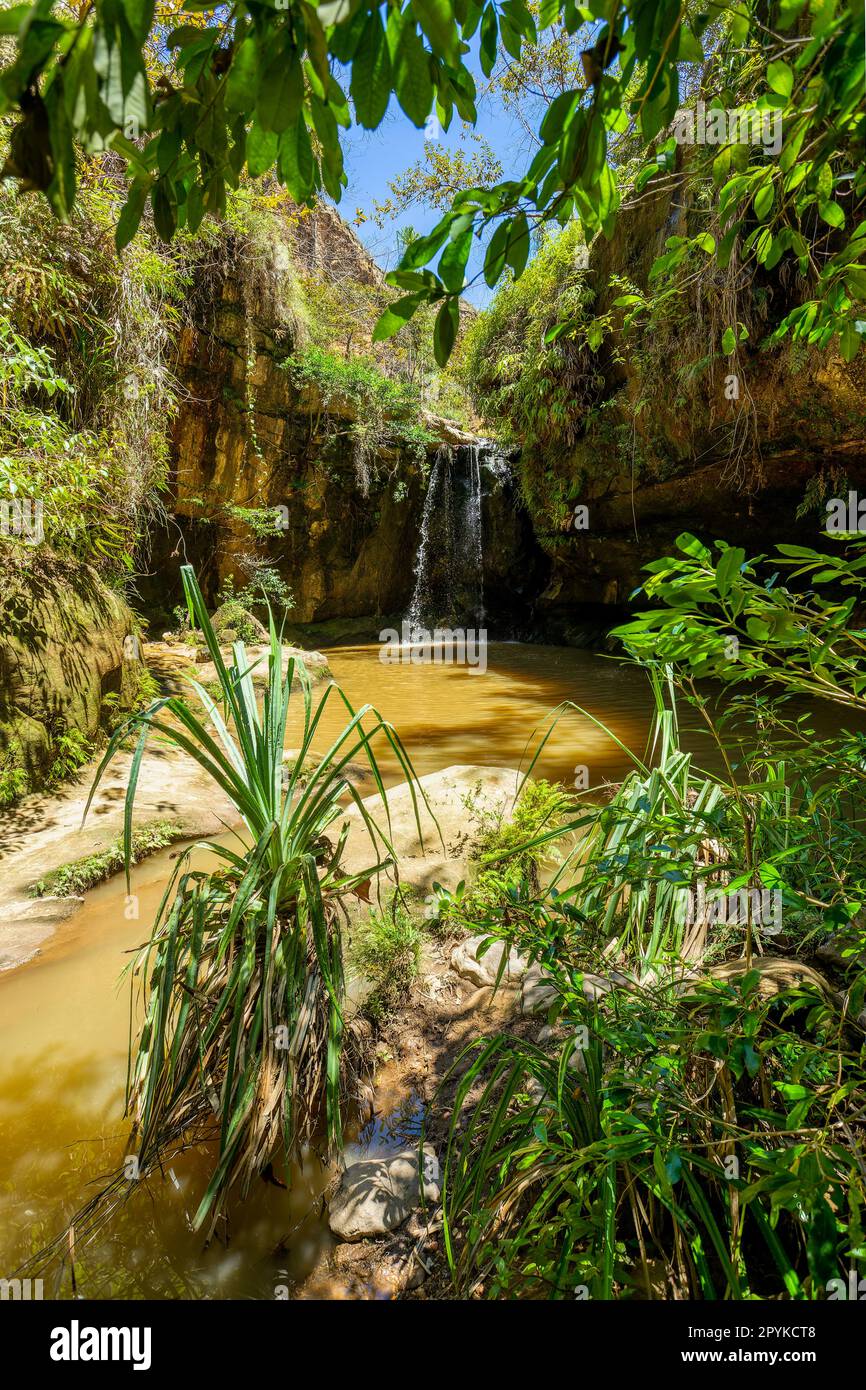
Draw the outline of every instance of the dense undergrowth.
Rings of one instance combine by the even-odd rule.
[[[459,1289],[488,1296],[575,1298],[842,1298],[866,1267],[863,1239],[866,997],[864,735],[857,725],[822,740],[789,698],[816,690],[863,719],[863,633],[853,616],[863,591],[864,542],[832,560],[804,549],[776,560],[812,581],[806,593],[765,578],[740,552],[721,546],[718,563],[691,537],[683,537],[682,556],[657,562],[644,592],[660,603],[620,632],[627,647],[652,676],[657,710],[654,743],[627,778],[600,806],[590,792],[522,850],[536,853],[568,832],[577,838],[544,891],[530,878],[503,883],[474,916],[474,929],[515,947],[540,965],[548,986],[545,1035],[479,1039],[463,1058],[447,1156],[444,1198],[449,1259]],[[724,758],[725,776],[702,773],[678,744],[677,702],[707,723]],[[713,706],[694,684],[694,673],[724,678],[729,693]],[[743,637],[732,657],[731,629]],[[832,977],[813,967],[834,961]]]
[[[610,242],[599,232],[587,250],[578,223],[542,232],[530,263],[515,280],[507,273],[492,302],[469,328],[450,366],[490,431],[522,446],[520,466],[524,495],[538,530],[554,543],[578,500],[674,478],[707,456],[720,462],[725,482],[747,493],[761,488],[764,450],[774,435],[833,452],[841,433],[864,427],[862,353],[866,280],[862,272],[863,196],[858,174],[861,142],[855,125],[822,142],[815,160],[807,159],[801,134],[781,154],[767,142],[738,138],[682,142],[667,124],[645,148],[627,131],[612,173],[622,205]],[[778,93],[766,97],[767,65],[755,48],[730,44],[723,22],[681,114],[694,118],[698,101],[706,107],[706,118],[760,104],[766,121],[783,102]],[[838,276],[835,299],[847,320],[818,332],[810,300],[822,276]],[[770,208],[782,222],[769,229]]]

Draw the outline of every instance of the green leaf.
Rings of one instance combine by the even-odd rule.
[[[131,241],[135,235],[140,224],[149,190],[147,184],[135,182],[131,185],[124,205],[119,216],[115,233],[115,245],[118,252],[122,251]]]
[[[155,227],[161,239],[165,242],[171,242],[176,226],[176,206],[173,187],[170,180],[166,178],[160,178],[153,188],[151,194],[151,198]]]
[[[788,64],[780,60],[774,60],[769,63],[767,70],[767,81],[771,90],[787,98],[791,96],[793,89],[793,73]]]
[[[434,93],[429,56],[411,20],[403,19],[392,60],[394,86],[399,103],[405,113],[418,128],[423,127],[430,112]]]
[[[738,575],[745,560],[745,550],[730,546],[722,555],[716,567],[716,584],[720,594],[723,598],[727,596],[733,579]]]
[[[460,60],[460,43],[454,19],[454,9],[449,0],[411,0],[412,9],[429,41],[434,52],[447,61],[451,66],[456,67]]]
[[[724,354],[731,355],[736,348],[737,340],[735,331],[729,327],[724,330],[722,337],[722,350]]]
[[[32,14],[33,6],[29,3],[15,5],[4,11],[0,12],[0,34],[7,35],[14,35],[18,33],[23,23]]]
[[[241,44],[233,58],[226,82],[225,106],[227,111],[238,112],[251,112],[256,104],[259,78],[258,57],[258,47],[253,37],[247,37]]]
[[[497,226],[488,244],[485,255],[484,268],[484,277],[488,287],[494,288],[503,273],[505,266],[511,223],[510,219],[502,222]]]
[[[705,563],[711,561],[711,551],[691,533],[683,532],[676,539],[677,548],[684,553]]]
[[[391,62],[383,26],[378,11],[374,11],[368,16],[353,63],[350,88],[358,122],[367,129],[374,129],[381,123],[389,103],[391,91]]]
[[[267,129],[280,134],[295,126],[301,111],[304,93],[303,71],[297,50],[293,48],[289,53],[282,52],[275,55],[266,66],[262,75],[257,107],[260,123]]]
[[[48,116],[52,158],[54,175],[46,191],[50,203],[59,219],[66,220],[74,204],[76,185],[75,158],[72,127],[68,115],[64,92],[64,71],[58,68],[45,91],[45,106]]]
[[[489,78],[495,65],[498,49],[498,23],[495,7],[491,2],[484,10],[481,22],[479,57],[481,67],[485,77]]]
[[[770,180],[760,188],[755,197],[753,203],[754,212],[759,221],[765,221],[773,207],[775,196],[774,184]]]
[[[456,338],[459,325],[459,301],[456,295],[448,298],[443,302],[435,320],[434,329],[434,354],[436,362],[440,367],[444,368],[449,360]]]
[[[844,360],[849,363],[853,361],[859,351],[862,341],[853,321],[848,320],[844,325],[840,333],[840,349]]]
[[[836,228],[845,226],[845,218],[844,213],[840,205],[829,198],[828,200],[819,200],[818,207],[819,214],[826,223],[831,226]]]
[[[131,32],[139,45],[143,45],[148,37],[153,22],[155,6],[154,0],[121,0],[122,7]]]
[[[411,318],[421,303],[427,299],[427,292],[417,292],[404,297],[387,307],[378,320],[374,329],[372,337],[372,342],[379,342],[387,340],[399,331]]]
[[[530,246],[530,237],[528,221],[525,213],[521,210],[511,221],[505,258],[506,262],[510,267],[516,280],[521,275],[527,263]]]
[[[458,292],[464,288],[465,270],[473,240],[471,225],[447,245],[438,263],[438,272],[447,289]]]
[[[296,202],[303,203],[311,197],[314,189],[315,164],[308,130],[303,119],[298,119],[293,126],[283,132],[279,139],[278,158],[278,173]]]
[[[254,122],[247,135],[246,156],[247,167],[251,177],[256,178],[272,169],[276,162],[279,144],[279,138],[273,131],[264,129],[258,122]]]

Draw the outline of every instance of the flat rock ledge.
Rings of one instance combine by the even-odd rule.
[[[19,899],[0,905],[0,971],[15,968],[36,956],[42,944],[53,935],[58,925],[64,922],[78,910],[85,899],[75,896],[46,896],[38,899]]]
[[[421,1203],[421,1183],[419,1179],[419,1154],[417,1146],[393,1154],[364,1159],[347,1167],[343,1172],[339,1188],[329,1205],[329,1223],[331,1231],[339,1240],[352,1242],[387,1234],[403,1224]],[[440,1194],[440,1169],[438,1159],[431,1150],[425,1148],[423,1163],[423,1200],[428,1205],[439,1201]]]

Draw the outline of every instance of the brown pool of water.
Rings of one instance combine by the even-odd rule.
[[[459,763],[525,768],[550,724],[551,712],[566,700],[583,707],[611,728],[625,745],[643,753],[651,714],[650,688],[643,673],[594,653],[565,648],[494,642],[488,649],[488,670],[476,672],[465,666],[390,664],[379,661],[380,647],[372,645],[330,649],[327,653],[333,676],[355,708],[370,702],[396,729],[419,776]],[[562,714],[532,774],[573,783],[576,765],[587,767],[591,785],[622,778],[628,762],[614,741],[585,715],[569,709]],[[319,751],[328,746],[346,720],[345,705],[332,697],[314,746]],[[400,775],[399,763],[382,737],[376,743],[377,755],[390,780]]]

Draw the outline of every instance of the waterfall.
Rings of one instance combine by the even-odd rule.
[[[437,450],[431,467],[421,520],[418,548],[414,565],[414,588],[406,618],[412,629],[421,626],[427,605],[430,591],[430,531],[437,498],[445,489],[443,477],[450,474],[451,450],[441,445]],[[450,476],[448,490],[450,495]]]
[[[415,583],[405,621],[413,628],[447,625],[481,628],[485,618],[484,573],[484,493],[498,490],[511,475],[506,460],[491,442],[483,440],[455,448],[440,446],[433,458],[421,518],[418,543],[413,570]]]
[[[483,548],[482,529],[481,443],[473,443],[469,448],[469,488],[466,506],[466,527],[468,543],[467,549],[477,577],[477,587],[475,607],[475,616],[476,626],[480,628],[483,624],[484,618]]]

